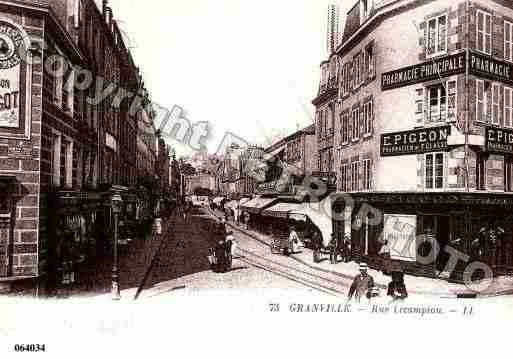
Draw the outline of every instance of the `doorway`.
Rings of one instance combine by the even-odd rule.
[[[432,214],[428,215],[422,215],[421,218],[422,228],[422,232],[425,233],[430,228],[438,244],[439,250],[437,257],[435,259],[433,264],[438,272],[442,272],[445,268],[450,256],[445,250],[445,246],[449,244],[451,240],[451,228],[450,215],[445,215]]]

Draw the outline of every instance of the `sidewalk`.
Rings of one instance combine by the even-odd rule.
[[[118,269],[120,290],[137,288],[141,282],[148,267],[154,255],[158,249],[163,239],[157,239],[152,232],[152,226],[148,225],[143,236],[139,236],[135,238],[127,244],[118,247]],[[78,271],[77,283],[68,287],[58,288],[57,298],[71,298],[95,296],[110,293],[112,285],[112,275],[113,255],[108,255],[97,258],[92,267],[85,267]],[[172,222],[173,213],[169,218],[162,218],[162,225],[163,229],[162,233],[166,233],[167,225]]]
[[[435,296],[447,298],[455,297],[462,294],[466,295],[475,293],[463,284],[455,283],[451,283],[445,280],[414,276],[405,274],[404,279],[409,293],[430,296]],[[312,250],[304,248],[301,252],[290,255],[290,257],[305,265],[323,272],[340,275],[349,279],[354,278],[359,272],[359,264],[355,262],[331,264],[328,259],[318,263],[314,263],[313,260]],[[513,294],[513,277],[509,276],[503,276],[494,279],[493,283],[485,292],[477,294],[477,297],[487,297],[501,295],[509,295]],[[272,241],[271,237],[252,230],[246,230],[241,226],[237,226],[234,222],[230,221],[228,225],[237,230],[264,244],[269,245]],[[374,279],[376,284],[382,288],[387,288],[388,284],[391,280],[390,276],[386,276],[380,271],[369,268],[369,273]],[[220,219],[221,214],[217,211],[213,213]]]

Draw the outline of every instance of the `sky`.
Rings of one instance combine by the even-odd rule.
[[[197,0],[191,1],[163,0],[110,0],[110,5],[133,53],[136,63],[141,69],[153,101],[170,110],[175,105],[182,107],[192,123],[206,121],[211,124],[212,135],[206,144],[209,152],[214,153],[226,132],[231,132],[251,143],[269,145],[268,141],[312,124],[314,109],[311,102],[317,93],[320,73],[319,64],[328,56],[325,48],[326,6],[334,1],[314,0],[261,0],[257,1],[241,0]],[[187,147],[170,142],[179,155],[191,153]],[[343,0],[340,4],[344,14],[355,0]]]

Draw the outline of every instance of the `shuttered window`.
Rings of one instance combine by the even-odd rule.
[[[342,164],[341,167],[341,188],[340,188],[342,192],[348,192],[348,167],[350,167],[346,164]]]
[[[486,109],[486,100],[485,81],[481,80],[476,80],[476,120],[479,121],[483,122],[487,122]]]
[[[482,52],[491,55],[491,47],[492,25],[492,18],[490,14],[477,9],[477,49]]]
[[[447,51],[447,15],[443,15],[431,19],[428,21],[427,40],[427,56],[434,56],[439,55]]]
[[[426,189],[442,189],[444,184],[444,153],[435,153],[433,154],[425,154],[425,185]]]
[[[447,95],[445,85],[444,83],[429,87],[428,91],[429,101],[429,111],[428,122],[431,123],[446,122],[447,106]]]
[[[359,161],[356,161],[351,163],[351,186],[350,190],[354,192],[359,191]]]
[[[504,23],[504,59],[507,61],[513,61],[513,23],[506,21]]]
[[[499,101],[500,89],[499,84],[493,84],[492,87],[492,123],[496,125],[500,123],[499,117],[500,111],[500,99]]]
[[[363,186],[362,190],[366,191],[371,190],[372,182],[371,159],[366,159],[362,161],[363,165]]]
[[[510,128],[513,127],[513,117],[512,119],[513,113],[513,89],[505,86],[504,91],[504,127]]]
[[[359,139],[360,134],[359,120],[359,108],[355,108],[352,112],[352,140],[355,141]]]

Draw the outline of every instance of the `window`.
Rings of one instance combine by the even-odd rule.
[[[479,154],[476,159],[476,189],[479,190],[485,190],[486,188],[486,167],[487,161],[485,156],[481,154]]]
[[[506,21],[504,23],[504,59],[507,61],[513,61],[513,23]]]
[[[371,160],[366,158],[363,162],[363,188],[361,188],[365,191],[371,190],[372,184],[372,177]]]
[[[345,91],[346,95],[348,95],[350,91],[351,87],[351,79],[350,81],[351,75],[351,65],[352,64],[348,63],[346,65],[346,74]]]
[[[477,10],[477,50],[485,53],[486,54],[491,55],[491,44],[492,22],[491,15],[482,11]]]
[[[353,64],[354,77],[353,88],[356,89],[360,84],[361,69],[360,62],[360,56],[358,55],[354,57]]]
[[[512,88],[504,87],[504,127],[511,128],[513,125],[513,90]]]
[[[359,189],[359,162],[357,161],[351,163],[351,186],[350,190],[354,192],[358,191]]]
[[[61,157],[61,135],[58,133],[53,133],[51,140],[51,149],[52,147],[51,156],[51,184],[56,188],[60,187],[61,182],[60,181]]]
[[[443,153],[437,153],[433,154],[425,154],[425,185],[426,189],[442,189],[444,186],[444,157]]]
[[[344,192],[348,192],[348,167],[350,167],[346,164],[342,164],[341,167],[341,179],[340,177],[341,185],[341,191]]]
[[[66,188],[72,188],[73,186],[72,180],[73,176],[72,177],[73,170],[72,172],[73,166],[73,142],[67,139],[63,141],[64,149],[64,184]]]
[[[367,136],[371,135],[372,131],[373,109],[373,104],[372,100],[369,100],[364,106],[364,111],[363,132],[364,137]]]
[[[500,123],[499,118],[499,112],[500,108],[499,101],[500,88],[498,84],[493,84],[492,87],[492,124],[498,125]]]
[[[74,26],[76,29],[79,28],[82,22],[82,0],[75,0],[74,4],[73,15],[73,20]]]
[[[353,141],[357,141],[359,138],[360,133],[359,122],[359,109],[358,107],[352,110],[352,139]]]
[[[349,136],[350,138],[349,131],[349,118],[348,113],[345,113],[341,115],[341,144],[347,144],[349,141]]]
[[[427,56],[434,56],[439,55],[447,51],[447,19],[446,15],[442,15],[431,19],[428,21],[427,44]]]
[[[506,157],[504,163],[504,187],[505,185],[504,191],[507,192],[512,192],[513,190],[512,176],[513,170],[513,158],[509,157],[510,158]]]
[[[374,43],[370,43],[366,48],[365,53],[365,62],[366,66],[365,70],[368,78],[370,79],[374,78],[375,74],[374,49]]]
[[[486,81],[480,80],[476,80],[476,107],[477,105],[476,114],[476,120],[483,122],[488,122],[488,106],[487,102],[488,92],[490,87],[490,83]]]
[[[447,106],[446,97],[446,91],[445,84],[439,84],[428,88],[429,104],[428,122],[434,122],[434,123],[446,121],[446,110]]]

